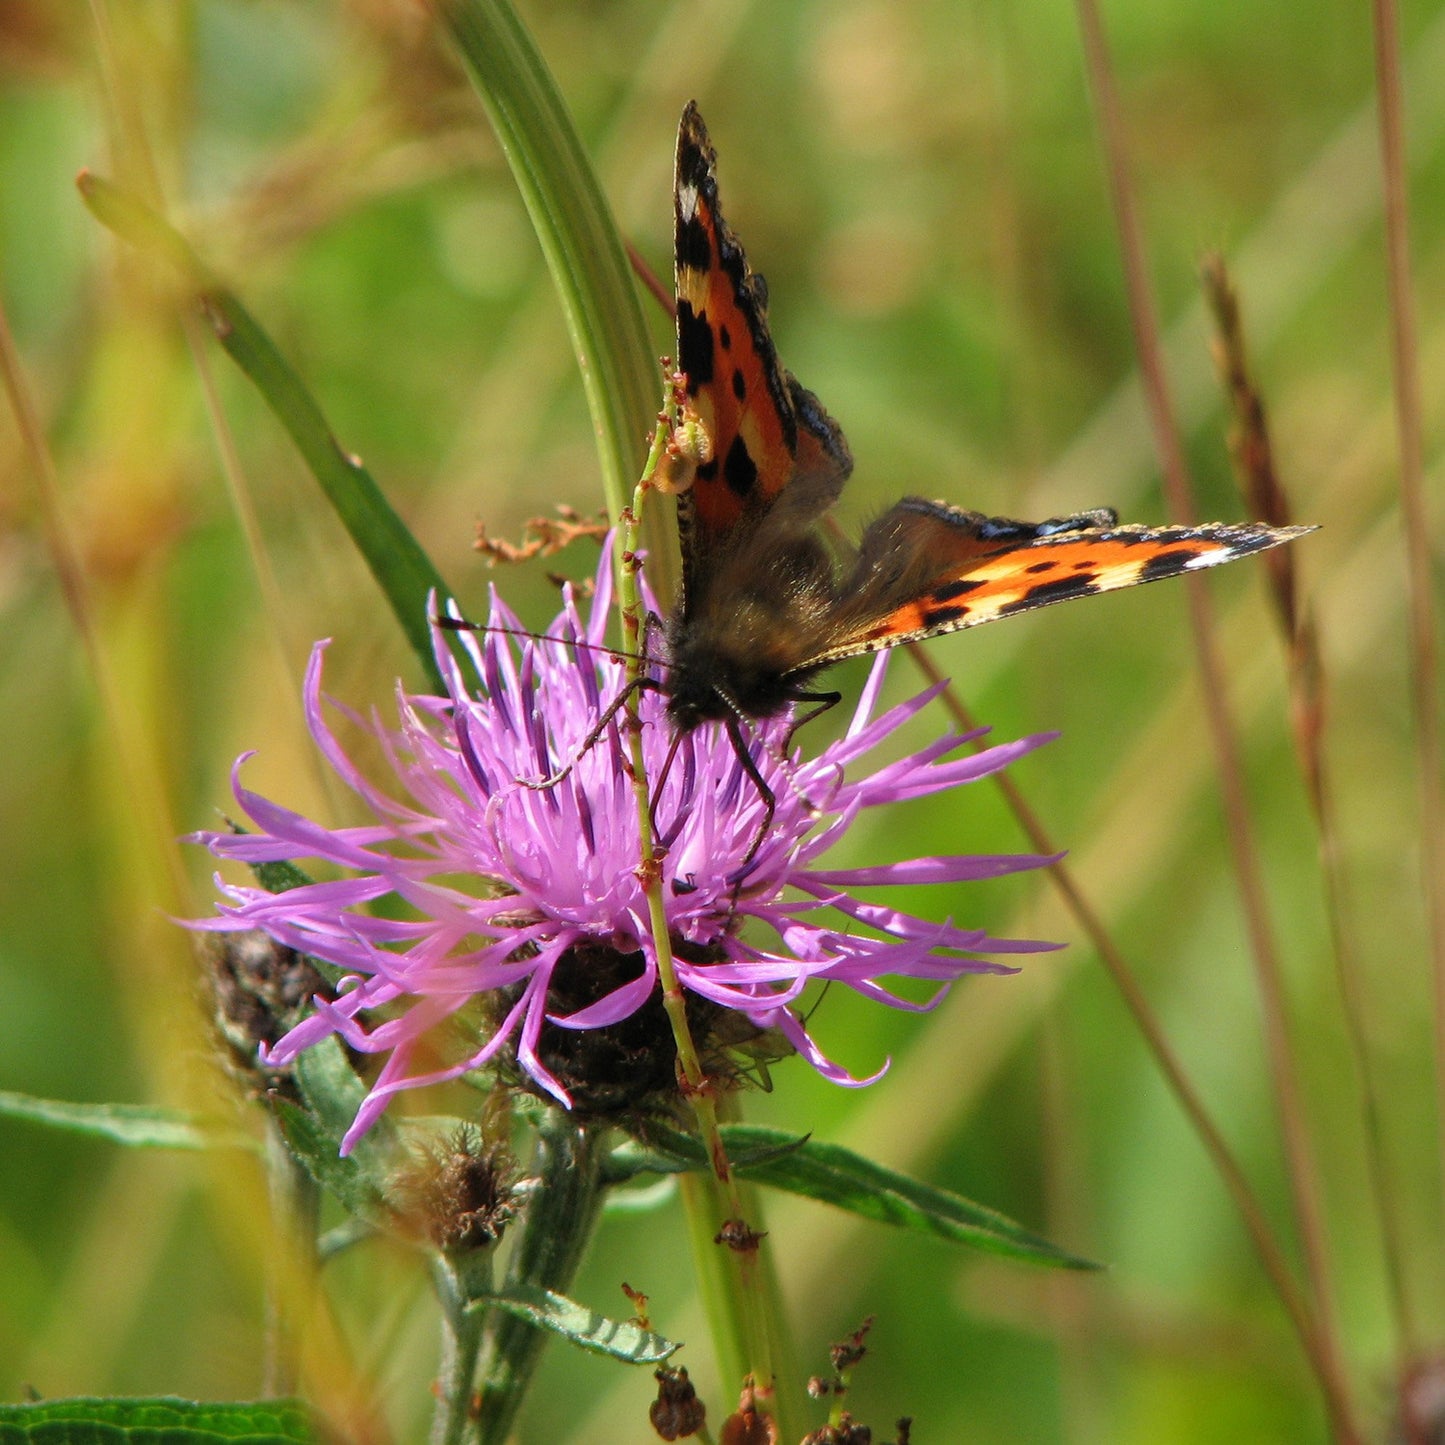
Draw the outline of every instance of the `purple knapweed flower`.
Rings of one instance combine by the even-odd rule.
[[[496,1063],[571,1107],[580,1084],[538,1043],[628,1025],[661,994],[639,863],[639,825],[620,717],[586,745],[625,684],[624,662],[603,646],[612,571],[604,553],[590,618],[584,625],[569,594],[550,638],[530,638],[494,593],[488,627],[478,633],[435,630],[435,650],[448,695],[397,694],[398,728],[346,714],[378,742],[405,797],[378,788],[357,769],[324,718],[320,683],[325,642],[314,648],[304,687],[308,726],[328,763],[375,819],[363,826],[327,828],[254,793],[233,780],[238,802],[258,832],[196,834],[216,855],[252,864],[315,859],[347,875],[278,892],[220,881],[220,916],[192,926],[213,931],[261,930],[279,943],[346,971],[333,997],[317,996],[313,1012],[262,1054],[266,1065],[281,1066],[333,1033],[357,1052],[387,1056],[342,1146],[349,1150],[397,1093]],[[765,719],[747,731],[752,758],[777,801],[766,836],[757,837],[767,808],[722,728],[710,723],[684,736],[659,790],[656,783],[673,736],[657,691],[639,695],[643,750],[652,783],[666,913],[678,977],[692,1007],[778,1034],[830,1081],[862,1084],[822,1054],[796,1010],[806,986],[831,980],[897,1008],[928,1009],[960,974],[1013,971],[978,954],[1019,954],[1053,946],[925,920],[854,896],[852,889],[888,884],[949,883],[994,877],[1051,861],[1031,855],[936,856],[828,871],[816,864],[866,810],[939,792],[993,773],[1048,739],[1043,735],[948,759],[963,738],[952,735],[867,773],[858,764],[936,696],[936,687],[874,718],[886,665],[880,656],[845,734],[815,758],[781,757],[789,718]],[[888,976],[933,980],[943,986],[924,1004],[897,997],[881,983]],[[471,1033],[438,1057],[435,1032],[449,1019]],[[451,649],[459,641],[483,685],[473,693]],[[547,788],[527,787],[571,764],[565,777]],[[662,1078],[672,1086],[670,1038]]]

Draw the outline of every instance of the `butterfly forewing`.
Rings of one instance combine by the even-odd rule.
[[[675,246],[678,362],[689,397],[712,440],[713,458],[698,468],[692,488],[679,499],[680,525],[684,534],[684,596],[693,596],[708,580],[704,558],[736,547],[760,526],[802,528],[822,514],[836,498],[852,467],[843,434],[814,396],[780,366],[768,327],[766,286],[754,273],[719,207],[714,151],[695,105],[689,103],[680,123],[675,178]]]

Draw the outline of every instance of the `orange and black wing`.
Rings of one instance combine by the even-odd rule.
[[[1254,524],[1149,527],[1118,524],[1112,511],[1098,511],[1033,524],[992,517],[917,498],[904,498],[866,531],[852,575],[841,586],[836,624],[826,646],[807,665],[818,666],[850,656],[977,625],[1058,602],[1129,587],[1225,563],[1281,544],[1315,529],[1307,526],[1275,528]]]
[[[780,366],[767,323],[767,291],[762,277],[753,273],[719,206],[715,154],[695,103],[688,103],[680,122],[675,173],[675,246],[678,364],[689,396],[712,441],[713,458],[698,468],[692,487],[678,499],[686,601],[708,582],[709,558],[736,545],[762,525],[801,530],[831,505],[851,471],[851,458],[842,432],[814,396]]]

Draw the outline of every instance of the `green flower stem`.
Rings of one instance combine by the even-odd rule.
[[[737,1268],[721,1262],[717,1233],[727,1221],[743,1227],[747,1221],[741,1189],[722,1140],[711,1082],[705,1075],[687,1019],[685,995],[676,973],[657,857],[637,701],[646,666],[642,645],[643,610],[637,582],[639,517],[671,438],[671,414],[666,406],[656,425],[642,480],[636,486],[632,506],[624,511],[619,596],[629,689],[627,708],[632,781],[639,820],[640,866],[665,1008],[674,1035],[683,1085],[711,1166],[709,1189],[682,1189],[703,1295],[715,1325],[723,1376],[741,1383],[742,1373],[750,1374],[756,1387],[758,1408],[772,1414],[776,1402],[772,1344],[777,1334],[759,1258],[760,1238],[729,1251]],[[738,1372],[735,1357],[747,1365]]]
[[[766,1330],[768,1358],[773,1371],[773,1391],[758,1401],[775,1415],[782,1441],[801,1439],[805,1427],[799,1422],[808,1403],[803,1389],[805,1376],[799,1364],[796,1345],[778,1274],[776,1251],[761,1249],[751,1258],[756,1272],[753,1284],[760,1327]],[[745,1178],[738,1181],[742,1217],[761,1234],[765,1232],[764,1192],[754,1183]],[[718,1101],[719,1116],[723,1125],[740,1122],[739,1095],[728,1095]]]
[[[568,1293],[601,1213],[602,1167],[606,1153],[598,1132],[585,1129],[559,1108],[544,1109],[534,1156],[528,1172],[537,1181],[521,1221],[512,1227],[517,1236],[507,1272],[507,1285],[522,1283],[563,1294]],[[485,1319],[478,1414],[474,1439],[480,1445],[501,1445],[507,1438],[549,1335],[513,1314],[498,1310],[485,1311],[473,1306]]]
[[[443,1254],[435,1257],[432,1270],[434,1287],[441,1307],[442,1342],[437,1405],[429,1437],[429,1445],[464,1445],[470,1429],[474,1378],[486,1320],[485,1313],[470,1306],[487,1291],[491,1283],[491,1250],[477,1250],[457,1259]]]
[[[707,1323],[718,1373],[726,1388],[736,1388],[749,1372],[749,1348],[736,1286],[737,1272],[726,1252],[714,1242],[724,1216],[715,1182],[709,1174],[685,1173],[676,1177],[700,1300]],[[733,1402],[726,1398],[718,1403],[730,1411]]]
[[[637,470],[652,411],[656,383],[653,354],[632,273],[613,218],[553,78],[527,30],[506,0],[431,0],[458,47],[514,175],[554,281],[574,347],[596,435],[605,502],[611,517],[620,517]]]

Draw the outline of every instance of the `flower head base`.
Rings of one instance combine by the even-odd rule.
[[[624,719],[614,717],[587,746],[625,682],[624,663],[604,648],[611,571],[604,552],[589,620],[584,623],[569,595],[549,637],[533,639],[494,595],[488,627],[478,634],[437,630],[435,645],[448,696],[398,694],[399,727],[352,717],[378,740],[406,796],[397,798],[362,777],[324,718],[320,684],[324,643],[314,649],[304,688],[309,727],[329,764],[375,818],[361,827],[325,828],[234,783],[237,800],[259,832],[196,834],[215,854],[253,864],[310,859],[337,865],[351,876],[275,892],[221,882],[220,916],[194,925],[214,931],[252,929],[347,972],[341,988],[267,1052],[268,1063],[283,1063],[331,1033],[357,1050],[387,1057],[344,1143],[349,1148],[400,1091],[493,1065],[510,1067],[565,1105],[635,1104],[586,1087],[589,1075],[622,1076],[656,1050],[646,1012],[660,1019],[658,968],[639,869],[639,822],[625,755]],[[1051,861],[1030,855],[930,857],[843,871],[815,866],[865,810],[938,792],[989,774],[1048,739],[1036,737],[947,760],[962,739],[953,736],[854,779],[857,763],[932,699],[935,689],[873,718],[885,664],[879,659],[845,736],[813,759],[780,756],[789,719],[767,719],[749,730],[750,757],[777,801],[766,836],[758,838],[767,807],[722,728],[709,724],[684,736],[660,789],[656,783],[673,738],[659,694],[643,691],[638,703],[675,969],[690,1002],[725,1043],[729,1016],[747,1032],[772,1031],[834,1082],[860,1084],[817,1048],[795,1008],[806,986],[831,980],[898,1008],[931,1008],[896,997],[879,980],[895,975],[947,983],[965,973],[1010,971],[978,954],[1014,954],[1051,946],[928,921],[853,896],[850,889],[878,884],[963,881],[1001,875]],[[422,1044],[445,1021],[466,1018],[474,1033],[453,1058],[428,1055]],[[449,646],[458,638],[483,686],[472,693]],[[605,1045],[606,1065],[559,1040]],[[672,1051],[648,1078],[670,1086]],[[565,777],[547,788],[534,785],[572,764]]]

